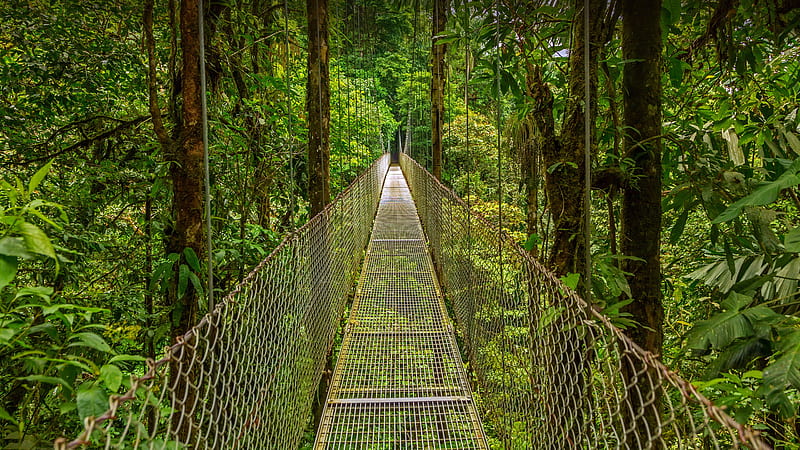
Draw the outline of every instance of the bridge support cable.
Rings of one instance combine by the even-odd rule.
[[[400,163],[417,205],[429,205],[419,210],[425,234],[442,272],[442,287],[456,319],[456,330],[470,358],[473,385],[490,442],[499,442],[506,448],[554,449],[566,448],[738,448],[769,449],[756,432],[738,423],[697,391],[693,386],[663,365],[656,356],[641,349],[607,318],[601,314],[565,285],[506,234],[469,209],[468,205],[407,155],[402,154]],[[635,427],[627,417],[657,416],[654,427]],[[580,384],[579,401],[563,397],[562,386]],[[634,380],[624,376],[622,369],[634,363],[641,368]],[[581,342],[579,362],[563,358],[563,354],[576,352],[574,342]],[[649,386],[648,392],[658,392],[662,400],[656,404],[637,386]],[[572,410],[577,403],[583,407],[579,415]],[[575,382],[578,376],[586,377],[582,383]]]
[[[435,448],[488,449],[487,444],[440,290],[414,203],[399,167],[393,166],[387,176],[361,275],[358,289],[355,296],[314,449],[377,448],[383,445],[394,445],[403,448]]]

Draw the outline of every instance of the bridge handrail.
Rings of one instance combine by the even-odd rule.
[[[156,361],[148,359],[142,376],[131,376],[130,387],[124,394],[109,396],[109,409],[98,417],[85,417],[82,431],[72,440],[62,437],[53,442],[56,449],[68,449],[104,441],[105,448],[125,447],[178,448],[183,444],[204,448],[248,448],[247,442],[269,442],[280,448],[298,447],[336,330],[357,272],[357,265],[365,248],[389,163],[389,154],[382,154],[322,211],[297,230],[291,233],[200,321],[164,350],[164,355]],[[232,351],[230,341],[242,338],[247,331],[236,327],[232,319],[260,319],[241,310],[248,306],[253,307],[254,294],[263,305],[285,308],[280,312],[270,311],[276,322],[280,320],[294,321],[283,333],[293,340],[288,348],[277,349],[284,354],[272,360],[273,369],[260,388],[258,396],[246,405],[247,411],[238,411],[238,422],[229,426],[221,423],[236,414],[219,394],[203,384],[200,377],[214,389],[229,389],[240,401],[243,396],[225,383],[223,370],[241,378],[237,365],[247,362],[224,353]],[[290,366],[290,375],[300,375],[295,379],[281,380],[284,395],[277,402],[293,400],[303,405],[285,405],[284,411],[270,411],[264,405],[280,370]],[[293,267],[306,269],[306,275],[297,270],[286,279],[277,274],[279,282],[291,284],[297,291],[266,291],[263,287],[271,282],[269,269],[289,271]],[[306,302],[302,305],[279,305],[276,297]],[[213,374],[210,360],[230,364]],[[261,331],[269,325],[273,330],[282,324],[265,323],[260,327],[254,321],[253,326]],[[217,338],[227,331],[226,326],[232,327],[227,343]],[[218,434],[202,436],[203,428],[213,428]],[[338,273],[331,268],[335,266],[347,270]],[[212,398],[198,398],[198,393],[204,393]],[[324,327],[309,318],[320,319]],[[262,357],[261,364],[271,364]]]
[[[400,164],[411,188],[440,274],[440,281],[454,310],[474,375],[476,389],[483,401],[482,416],[492,422],[500,440],[508,447],[525,443],[540,447],[547,441],[553,448],[613,446],[646,448],[709,440],[716,447],[731,445],[736,448],[743,444],[753,449],[770,449],[755,430],[739,423],[703,395],[689,382],[670,369],[656,355],[642,349],[606,316],[568,287],[510,236],[480,214],[473,211],[467,203],[406,154],[401,154]],[[524,390],[528,398],[509,401],[510,392],[499,392],[492,365],[502,364],[506,371],[520,369],[507,360],[520,358],[528,364],[564,362],[564,356],[544,354],[548,348],[579,356],[585,361],[570,361],[568,367],[548,367],[566,378],[571,378],[566,369],[577,369],[578,374],[567,381],[547,374],[540,376],[523,388],[517,384],[512,389]],[[534,330],[533,322],[528,324],[528,332],[545,350],[530,345],[529,355],[507,343],[500,362],[484,355],[497,339],[508,339],[505,328],[525,323],[505,319],[514,294],[523,296],[516,309],[538,319],[557,307],[573,309],[552,316],[546,330]],[[553,404],[537,418],[533,399],[564,401],[556,395],[575,392],[580,391],[574,399],[555,412]],[[592,385],[588,377],[606,377],[601,381],[623,395],[618,404],[599,399],[610,394]],[[487,321],[491,308],[500,306],[499,323],[482,329],[476,322]],[[523,293],[508,293],[506,272],[513,272]],[[604,355],[618,356],[616,365],[607,368],[596,361]],[[693,402],[704,418],[702,423],[696,423],[689,402]],[[707,421],[710,417],[728,437],[726,442]],[[502,373],[506,390],[524,377],[506,380]],[[598,408],[592,411],[570,411],[568,406]],[[682,400],[673,399],[667,385],[675,389]],[[635,395],[654,395],[642,401],[631,399]],[[588,417],[601,424],[575,424],[579,421],[591,422]],[[486,289],[498,280],[500,287]],[[481,255],[475,248],[481,245],[484,250]],[[614,431],[598,429],[610,425]],[[681,427],[689,427],[683,437]],[[493,271],[488,277],[478,274]]]

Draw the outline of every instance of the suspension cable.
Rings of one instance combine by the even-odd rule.
[[[506,313],[502,301],[505,295],[505,291],[503,257],[503,207],[502,158],[502,138],[501,134],[502,120],[502,99],[500,81],[501,59],[500,20],[499,1],[495,0],[494,8],[495,20],[495,55],[496,59],[495,76],[496,99],[497,103],[496,120],[497,175],[498,195],[498,261],[499,283],[498,310],[500,314],[500,324],[501,328],[505,333],[506,323]],[[506,381],[507,376],[506,363],[506,358],[501,358],[501,383],[504,392],[508,389]]]
[[[202,133],[204,164],[204,174],[206,229],[207,275],[207,292],[208,311],[213,310],[214,304],[213,261],[211,203],[210,169],[209,158],[208,133],[207,103],[206,94],[207,89],[206,80],[205,53],[204,18],[204,13],[203,0],[198,0],[198,21],[199,57],[201,89],[201,111]]]
[[[290,212],[290,222],[289,229],[293,232],[295,223],[294,218],[295,206],[295,184],[294,161],[294,146],[293,123],[292,107],[291,84],[290,57],[289,28],[289,15],[288,0],[284,0],[283,6],[284,14],[284,40],[285,52],[284,71],[286,90],[287,120],[287,128],[289,140],[289,152],[288,157],[290,177],[289,188]]]
[[[591,282],[592,270],[591,239],[591,149],[592,141],[591,106],[590,98],[591,94],[590,65],[590,23],[589,6],[590,0],[584,0],[584,105],[584,128],[585,134],[584,138],[585,189],[583,201],[585,205],[584,218],[584,247],[585,265],[584,269],[585,285],[584,299],[591,304],[592,300]]]

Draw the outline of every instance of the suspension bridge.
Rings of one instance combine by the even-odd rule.
[[[107,413],[86,419],[82,434],[56,441],[56,449],[83,447],[170,449],[421,449],[770,448],[751,430],[735,421],[657,359],[631,342],[612,322],[589,305],[496,227],[471,211],[470,207],[404,153],[394,166],[386,153],[322,212],[284,240],[243,282],[169,349],[161,360],[148,362],[125,395],[112,396]],[[327,388],[327,398],[318,396],[320,383]],[[315,422],[315,400],[323,407]],[[335,360],[335,369],[329,374],[329,360]]]

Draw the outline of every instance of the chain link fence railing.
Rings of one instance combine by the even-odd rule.
[[[162,359],[148,362],[142,376],[132,378],[131,388],[123,395],[111,397],[109,410],[101,416],[86,418],[84,431],[74,440],[58,439],[55,444],[56,450],[84,446],[124,449],[144,448],[151,449],[290,449],[298,447],[310,418],[314,399],[348,297],[358,274],[389,164],[389,155],[385,154],[360,176],[322,212],[289,236],[263,261],[210,313],[169,348]]]
[[[399,162],[408,180],[438,269],[441,284],[456,318],[458,331],[472,374],[472,384],[486,430],[497,447],[508,449],[620,448],[639,449],[668,449],[769,448],[752,429],[741,425],[703,396],[689,383],[663,365],[658,358],[635,345],[611,320],[591,307],[498,228],[470,210],[465,202],[434,178],[416,162],[403,153]]]

